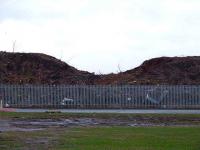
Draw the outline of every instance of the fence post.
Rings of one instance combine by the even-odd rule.
[[[0,109],[3,109],[3,100],[0,100]]]

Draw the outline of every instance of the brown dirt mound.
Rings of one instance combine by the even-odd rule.
[[[145,61],[142,65],[134,69],[119,73],[120,74],[97,75],[85,71],[81,71],[53,57],[44,54],[36,53],[16,53],[0,52],[0,83],[19,84],[105,84],[168,84],[200,84],[200,56],[190,57],[164,57],[156,58],[149,60]]]
[[[145,61],[142,65],[136,68],[122,73],[116,74],[112,74],[104,76],[101,76],[101,80],[97,80],[97,83],[102,84],[168,84],[172,85],[177,84],[181,85],[186,84],[184,85],[193,84],[200,84],[200,58],[199,56],[196,56],[192,57],[164,57],[156,58],[149,60]]]
[[[69,65],[53,57],[44,54],[36,53],[16,53],[0,52],[0,83],[21,84],[76,84],[93,84],[93,80],[97,77],[93,74],[85,71],[80,71]]]

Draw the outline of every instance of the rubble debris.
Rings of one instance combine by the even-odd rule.
[[[106,85],[141,84],[150,85],[164,84],[171,85],[200,85],[200,56],[180,57],[164,57],[156,58],[149,60],[145,61],[142,65],[134,69],[123,72],[116,74],[98,75],[85,71],[81,71],[69,65],[62,61],[51,56],[39,53],[18,53],[0,52],[0,83],[15,84],[60,84],[77,85],[75,84],[84,85]]]

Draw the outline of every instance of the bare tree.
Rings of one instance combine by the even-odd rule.
[[[119,63],[117,66],[117,69],[118,67],[117,73],[121,73],[122,71]]]
[[[99,70],[98,76],[99,74],[100,76],[104,74]]]
[[[15,52],[16,44],[16,40],[14,40],[12,44],[12,52],[14,53]]]
[[[63,50],[60,50],[60,59],[62,62],[63,54]]]
[[[70,57],[69,57],[67,61],[66,59],[66,63],[69,64],[70,64],[70,62],[77,56],[74,55]]]

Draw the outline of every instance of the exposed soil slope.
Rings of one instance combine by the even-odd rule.
[[[142,65],[136,68],[122,73],[116,74],[112,74],[105,76],[101,76],[101,80],[98,80],[97,83],[106,84],[159,84],[200,84],[200,59],[199,55],[194,57],[164,57],[156,58],[149,60],[145,61]]]
[[[200,56],[192,57],[164,57],[156,58],[149,60],[145,61],[142,65],[134,69],[124,72],[117,74],[99,75],[95,75],[91,73],[85,71],[81,71],[53,57],[44,54],[36,53],[14,53],[0,52],[0,83],[21,84],[200,84]]]
[[[34,83],[35,84],[92,84],[95,77],[98,77],[93,74],[88,72],[82,71],[80,71],[73,67],[53,57],[44,54],[36,53],[14,53],[0,52],[0,83],[23,84],[25,83],[30,84]]]

